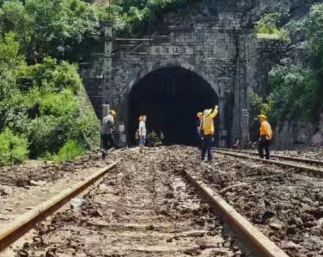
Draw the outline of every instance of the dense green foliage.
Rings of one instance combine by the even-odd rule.
[[[290,40],[286,30],[285,29],[281,27],[281,21],[282,17],[281,13],[271,13],[263,15],[260,20],[256,22],[255,26],[255,30],[257,34],[273,35],[287,42],[291,41]]]
[[[260,111],[259,101],[260,102],[271,107],[267,110],[263,110],[264,113],[269,114],[274,121],[278,123],[285,120],[298,119],[310,121],[316,121],[323,108],[323,43],[322,39],[323,31],[323,4],[315,4],[311,7],[309,20],[306,23],[302,22],[292,22],[287,25],[287,30],[291,33],[295,33],[295,31],[305,30],[308,39],[310,44],[307,50],[308,59],[301,65],[297,66],[290,64],[275,66],[269,74],[269,83],[272,96],[271,100],[257,96],[258,97],[252,99],[253,107]],[[272,29],[274,31],[277,26]]]
[[[6,129],[6,130],[0,133],[0,166],[2,165],[15,164],[20,163],[25,160],[27,159],[29,151],[28,150],[28,143],[26,138],[12,134],[14,133],[8,129]]]
[[[156,33],[158,28],[157,27],[163,26],[162,15],[170,11],[176,12],[180,10],[183,11],[183,8],[190,4],[194,2],[193,0],[134,0],[130,1],[126,0],[113,0],[110,5],[98,8],[99,17],[101,21],[107,20],[111,20],[114,24],[115,32],[118,36],[123,36],[136,35],[144,33]]]
[[[57,155],[49,156],[49,158],[55,160],[53,161],[59,162],[70,161],[83,154],[85,150],[78,143],[73,140],[70,140],[66,142],[66,143],[60,150]]]
[[[54,57],[75,59],[78,53],[85,43],[85,39],[97,38],[99,34],[99,22],[97,13],[91,5],[80,0],[29,0],[24,3],[18,0],[4,1],[0,13],[0,31],[3,35],[11,31],[16,33],[18,40],[23,51],[29,55],[28,57],[33,59],[34,51],[47,54]]]
[[[90,103],[85,101],[84,89],[76,65],[69,63],[79,59],[86,46],[99,38],[100,31],[98,10],[89,3],[81,0],[1,0],[0,6],[0,135],[5,143],[0,150],[1,160],[0,165],[7,165],[29,157],[33,158],[46,157],[61,161],[73,158],[87,150],[97,146],[99,141],[98,134],[98,122],[92,109],[84,107]],[[11,141],[7,138],[13,137]]]
[[[90,149],[98,144],[98,124],[93,112],[88,109],[84,109],[84,103],[79,99],[81,93],[82,83],[77,71],[77,66],[68,63],[64,61],[58,63],[56,60],[49,57],[45,58],[43,62],[28,66],[24,61],[23,55],[19,53],[20,48],[19,44],[15,39],[15,35],[12,32],[0,40],[0,129],[5,131],[9,128],[17,137],[13,143],[19,146],[16,151],[13,147],[11,156],[22,156],[18,159],[24,159],[25,155],[30,151],[30,157],[35,158],[50,154],[55,154],[59,152],[69,140],[74,140],[78,147],[84,149]],[[9,158],[2,158],[1,164],[10,164],[15,159]],[[22,141],[20,148],[18,137],[28,140],[28,149],[22,150],[27,144]],[[2,151],[7,151],[12,148],[7,147]],[[4,135],[8,135],[7,131]]]
[[[323,44],[322,40],[323,32],[323,4],[316,4],[312,6],[310,14],[310,18],[308,24],[308,36],[310,41],[311,49],[315,52],[323,52]]]
[[[0,3],[0,32],[2,36],[11,31],[16,33],[18,41],[22,49],[28,56],[31,62],[34,60],[37,54],[44,54],[61,59],[77,60],[84,55],[84,50],[95,44],[101,36],[100,23],[113,20],[114,32],[116,36],[131,36],[145,33],[156,32],[156,26],[162,26],[162,15],[169,11],[176,11],[194,1],[192,0],[136,0],[132,1],[124,0],[113,0],[109,5],[97,4],[91,5],[88,1],[78,0],[30,0],[26,1],[14,0],[2,0]]]
[[[274,95],[274,103],[273,114],[276,120],[281,120],[302,119],[310,121],[317,117],[320,111],[322,96],[318,94],[320,84],[316,77],[312,69],[306,69],[291,65],[292,66],[278,66],[273,69],[270,74],[270,82]]]

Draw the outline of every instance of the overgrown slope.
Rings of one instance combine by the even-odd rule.
[[[99,130],[98,121],[91,106],[84,99],[84,90],[81,79],[78,73],[78,65],[70,63],[79,59],[80,54],[87,42],[95,39],[100,33],[98,18],[91,5],[79,0],[48,0],[42,1],[36,0],[24,1],[15,0],[11,1],[2,1],[0,13],[0,136],[2,143],[0,150],[0,165],[6,165],[22,161],[28,158],[47,158],[61,161],[72,159],[88,150],[97,147],[99,142],[98,132]]]

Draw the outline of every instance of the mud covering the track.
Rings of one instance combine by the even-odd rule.
[[[207,204],[201,202],[193,190],[186,182],[181,175],[184,168],[193,164],[195,152],[189,148],[178,147],[170,148],[161,147],[147,150],[142,154],[139,153],[138,148],[116,153],[114,158],[121,155],[124,161],[115,168],[98,184],[92,187],[87,194],[83,196],[84,202],[80,207],[76,207],[59,212],[50,221],[40,223],[36,230],[37,237],[34,243],[26,243],[22,249],[35,257],[45,256],[112,257],[127,256],[131,257],[188,256],[226,256],[231,257],[243,256],[236,240],[211,210]]]
[[[306,158],[321,161],[323,161],[323,147],[308,147],[310,148],[298,149],[300,150],[286,151],[272,151],[273,155],[274,154],[280,155],[287,156],[302,158]]]
[[[59,165],[52,163],[46,163],[38,161],[29,161],[24,164],[0,168],[0,227],[4,224],[11,222],[18,216],[33,208],[44,201],[47,200],[68,187],[83,180],[89,175],[93,173],[107,164],[100,161],[100,154],[94,153],[79,158],[72,162],[67,162],[61,165]]]
[[[56,164],[52,162],[29,161],[24,164],[4,167],[0,167],[0,185],[14,187],[14,186],[21,187],[27,187],[32,185],[33,181],[42,181],[51,182],[59,179],[63,177],[66,172],[77,172],[78,170],[97,166],[99,159],[99,154],[95,153],[80,157],[76,160],[71,162],[66,162],[61,165]]]
[[[179,167],[189,170],[202,178],[205,183],[222,195],[224,199],[256,226],[266,235],[292,257],[314,257],[323,256],[323,179],[302,175],[285,168],[277,167],[272,165],[256,163],[247,159],[242,159],[220,155],[215,155],[212,164],[203,163],[198,160],[198,153],[196,149],[191,148],[173,147],[168,150],[171,157],[170,168],[179,169]]]

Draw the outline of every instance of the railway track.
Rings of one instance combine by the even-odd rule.
[[[34,228],[37,223],[45,219],[67,203],[74,197],[81,193],[86,189],[105,175],[105,174],[119,163],[119,161],[117,161],[102,169],[90,176],[85,180],[69,188],[45,202],[24,214],[19,217],[11,223],[6,226],[4,226],[0,232],[0,253],[17,240],[33,228]]]
[[[319,176],[323,176],[323,162],[321,161],[304,158],[299,158],[287,156],[277,155],[271,155],[272,160],[260,159],[257,153],[246,151],[242,151],[223,149],[219,149],[214,151],[215,153],[227,155],[235,157],[244,159],[246,158],[257,162],[261,162],[265,163],[272,164],[287,168],[291,168],[310,173]]]
[[[296,157],[280,155],[275,154],[271,154],[271,158],[282,160],[290,161],[295,162],[306,164],[314,165],[318,166],[322,166],[323,168],[323,161],[311,159],[310,158]],[[240,150],[235,152],[249,154],[254,156],[258,156],[258,153],[244,150]]]
[[[65,192],[28,213],[0,232],[0,250],[2,251],[29,230],[34,227],[33,241],[26,241],[23,246],[15,249],[15,255],[11,251],[2,256],[43,256],[49,257],[62,256],[103,256],[107,257],[128,256],[230,256],[288,257],[285,253],[236,211],[217,194],[205,184],[195,177],[193,173],[182,168],[170,169],[168,165],[172,163],[172,159],[166,160],[157,155],[147,156],[145,160],[139,159],[133,164],[133,156],[128,156],[130,161],[115,163]],[[87,188],[82,205],[56,212],[55,211]],[[146,165],[147,159],[152,166]],[[92,184],[100,179],[100,183]],[[163,158],[168,158],[166,153]],[[43,219],[50,216],[48,220]]]

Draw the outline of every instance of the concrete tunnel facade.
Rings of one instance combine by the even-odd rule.
[[[111,23],[105,24],[103,28],[105,37],[103,51],[99,53],[93,53],[91,61],[81,67],[81,72],[88,95],[96,111],[98,118],[102,118],[104,111],[103,106],[107,105],[118,111],[116,138],[118,145],[123,146],[133,142],[135,131],[138,124],[138,116],[142,114],[148,114],[148,129],[161,130],[165,133],[167,143],[174,143],[191,145],[195,144],[196,135],[193,135],[193,125],[196,130],[196,112],[211,107],[217,102],[219,106],[219,114],[216,121],[216,145],[223,147],[231,146],[238,138],[244,147],[249,141],[249,118],[250,100],[248,96],[249,89],[259,88],[259,83],[266,78],[269,69],[279,61],[285,48],[284,44],[277,40],[259,38],[242,27],[241,16],[240,12],[234,12],[227,5],[218,5],[218,11],[208,18],[191,17],[191,25],[184,24],[176,26],[169,26],[167,34],[155,36],[148,36],[136,39],[119,39],[114,37]],[[202,1],[201,6],[207,5],[207,1]],[[189,111],[184,114],[184,109]]]

